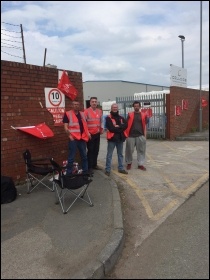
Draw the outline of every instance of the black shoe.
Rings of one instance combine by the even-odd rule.
[[[129,173],[125,170],[118,170],[118,172],[123,174],[127,174]]]
[[[88,168],[88,173],[92,175],[93,173],[94,175],[94,172],[92,168],[90,168],[89,170]]]
[[[110,172],[106,171],[105,170],[105,175],[110,176]]]
[[[97,165],[98,166],[93,167],[94,170],[102,170],[102,168]]]

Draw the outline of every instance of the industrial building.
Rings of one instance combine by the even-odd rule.
[[[118,80],[109,80],[105,81],[89,81],[83,82],[83,86],[84,106],[85,108],[89,107],[89,101],[90,97],[94,96],[98,98],[98,101],[101,106],[103,102],[115,100],[116,100],[116,97],[121,97],[134,96],[134,93],[146,92],[157,91],[167,90],[171,88],[170,87],[157,85],[148,84],[133,82]]]

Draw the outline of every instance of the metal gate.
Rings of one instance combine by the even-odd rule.
[[[157,138],[161,138],[165,139],[166,127],[166,94],[164,93],[159,93],[157,94],[153,93],[151,94],[134,94],[134,97],[116,97],[116,103],[118,104],[119,108],[119,114],[123,116],[124,118],[128,118],[127,117],[128,112],[133,111],[133,107],[132,105],[134,101],[139,101],[141,104],[141,108],[145,110],[149,109],[152,114],[149,118],[149,121],[147,125],[147,138],[151,138],[155,139]]]

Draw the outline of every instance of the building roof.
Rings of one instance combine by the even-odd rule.
[[[170,88],[169,86],[159,85],[150,84],[137,82],[126,81],[120,80],[94,80],[90,81],[86,81],[82,83],[84,83],[93,82],[91,83],[96,82],[116,82],[129,83],[138,84],[147,85],[154,86],[163,87]]]

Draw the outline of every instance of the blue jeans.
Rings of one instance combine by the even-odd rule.
[[[122,170],[124,169],[123,164],[123,142],[116,142],[108,141],[107,153],[106,160],[106,166],[105,170],[108,172],[112,171],[111,170],[112,157],[115,146],[117,150],[118,162],[118,170]]]
[[[86,148],[86,142],[83,140],[75,140],[71,141],[69,140],[68,146],[69,152],[68,157],[67,174],[71,174],[72,173],[73,163],[75,159],[77,148],[78,148],[80,155],[82,163],[82,169],[84,173],[88,171],[88,164]]]

